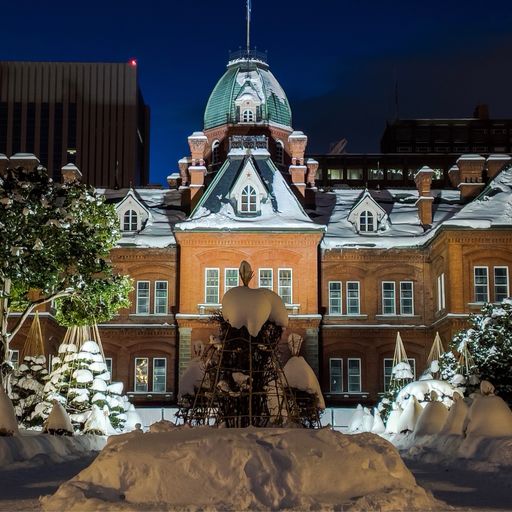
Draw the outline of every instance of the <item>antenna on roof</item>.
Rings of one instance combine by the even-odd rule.
[[[246,0],[246,21],[247,25],[246,42],[246,48],[247,54],[249,57],[250,51],[250,32],[251,10],[251,0]]]

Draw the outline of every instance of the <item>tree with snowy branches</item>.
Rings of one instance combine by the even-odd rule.
[[[506,299],[500,304],[486,304],[480,314],[470,316],[470,328],[455,335],[449,347],[451,351],[441,357],[441,370],[443,378],[457,384],[464,384],[470,393],[476,390],[481,380],[492,381],[498,394],[509,403],[512,403],[512,383],[510,379],[510,369],[512,365],[512,299]]]
[[[98,283],[102,283],[103,288],[111,286],[121,294],[126,293],[126,286],[119,287],[119,278],[115,277],[108,256],[119,237],[119,223],[114,207],[106,204],[93,188],[82,183],[78,179],[79,171],[73,166],[67,170],[62,183],[55,182],[33,156],[11,160],[23,166],[11,166],[4,158],[0,163],[0,227],[3,236],[0,241],[0,358],[2,382],[11,372],[9,344],[32,311],[38,306],[63,297],[87,297],[89,290],[98,288]],[[20,311],[21,315],[8,324],[11,311]]]

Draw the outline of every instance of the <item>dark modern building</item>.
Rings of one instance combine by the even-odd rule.
[[[491,153],[510,153],[512,149],[512,119],[490,119],[488,105],[477,105],[472,118],[426,119],[395,120],[387,125],[381,140],[381,153],[434,153],[438,154],[453,153],[461,154],[468,153],[486,154]]]
[[[115,187],[147,185],[149,174],[149,108],[145,105],[138,82],[136,60],[125,63],[8,62],[3,60],[0,64],[0,152],[9,156],[19,152],[35,153],[53,176],[59,176],[62,165],[75,162],[83,174],[83,180],[96,186]]]

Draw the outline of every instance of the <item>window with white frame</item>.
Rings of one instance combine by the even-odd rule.
[[[361,392],[361,359],[357,358],[348,358],[347,363],[348,361],[348,392]]]
[[[339,281],[329,281],[329,315],[342,315],[342,283]]]
[[[153,358],[153,377],[152,381],[153,383],[152,392],[166,392],[166,382],[167,364],[166,358]]]
[[[205,268],[205,304],[219,304],[219,268]]]
[[[360,283],[357,281],[348,281],[346,284],[346,315],[360,315]]]
[[[254,122],[255,114],[254,116],[254,111],[249,109],[245,109],[242,113],[242,122]]]
[[[138,227],[138,215],[136,211],[131,209],[129,209],[124,213],[123,220],[123,231],[137,231]]]
[[[149,373],[148,358],[146,357],[139,357],[135,359],[135,364],[134,387],[134,392],[148,392]]]
[[[136,295],[136,314],[149,314],[150,310],[150,281],[137,281]]]
[[[330,358],[329,361],[330,390],[331,393],[341,393],[343,390],[343,359],[339,358]]]
[[[256,213],[258,209],[257,198],[257,193],[255,189],[250,185],[246,185],[242,190],[241,194],[240,205],[240,212],[247,213]]]
[[[261,268],[263,269],[259,269],[259,287],[262,288],[266,288],[272,290],[273,290],[273,270],[269,268]]]
[[[395,292],[395,282],[384,281],[382,284],[382,315],[396,315]]]
[[[154,308],[155,314],[161,314],[163,315],[168,314],[168,281],[155,281],[155,299]]]
[[[488,267],[484,266],[474,267],[474,298],[475,302],[480,303],[489,302],[489,288],[488,271]]]
[[[494,302],[500,302],[509,297],[509,286],[508,267],[502,266],[494,266]]]
[[[444,310],[446,306],[445,291],[445,275],[446,274],[442,273],[437,277],[437,310],[439,311]]]
[[[292,269],[278,269],[278,293],[281,298],[285,304],[292,304]]]
[[[19,357],[20,353],[19,350],[11,350],[10,353],[10,361],[15,371],[16,370],[19,368],[20,361],[19,363]]]
[[[374,215],[371,211],[365,210],[359,216],[359,232],[374,232],[376,228],[375,220]]]
[[[385,392],[389,390],[393,367],[393,358],[384,358],[383,361],[384,371],[383,376],[384,374],[384,381],[383,383]],[[407,358],[413,375],[413,380],[417,379],[416,378],[416,363],[414,358]]]
[[[235,268],[227,268],[225,269],[224,280],[224,292],[226,292],[230,289],[238,286],[239,284],[239,270]]]
[[[414,315],[414,303],[413,282],[407,281],[400,281],[400,315]]]
[[[113,360],[111,357],[107,357],[106,356],[105,361],[106,366],[112,380],[113,370]]]

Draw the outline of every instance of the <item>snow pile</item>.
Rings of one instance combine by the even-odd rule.
[[[312,368],[311,367],[302,356],[292,356],[284,366],[283,371],[289,387],[294,388],[307,393],[316,397],[316,404],[319,409],[325,409],[325,403],[318,380]]]
[[[240,329],[245,326],[251,336],[257,337],[264,323],[269,320],[274,322],[281,327],[286,327],[288,324],[288,313],[281,298],[274,292],[268,289],[263,288],[253,289],[246,286],[233,287],[225,293],[222,302],[222,313],[223,317],[230,325],[236,329]]]
[[[435,392],[436,396],[436,400],[443,401],[445,405],[450,406],[452,402],[452,397],[457,388],[445,381],[432,379],[425,379],[412,382],[405,386],[398,394],[396,399],[397,403],[403,406],[403,402],[409,399],[409,397],[414,396],[420,403],[427,401],[432,400],[432,392]]]
[[[43,464],[49,460],[57,463],[78,458],[91,453],[93,451],[100,451],[106,443],[106,437],[88,435],[78,436],[55,436],[47,434],[24,431],[22,430],[19,435],[8,437],[0,437],[0,467],[6,468],[15,463],[21,463],[32,466],[39,464]]]
[[[73,435],[73,427],[70,420],[69,416],[66,411],[62,405],[58,400],[54,400],[52,409],[49,415],[44,424],[45,432],[49,432],[51,434],[62,434]]]
[[[178,401],[182,400],[186,396],[193,398],[197,390],[201,386],[205,373],[205,362],[200,358],[195,358],[190,360],[185,370],[179,379]]]
[[[170,432],[141,434],[137,432],[110,438],[106,447],[89,467],[61,486],[55,494],[42,500],[43,510],[172,510],[275,510],[286,509],[309,510],[327,509],[360,510],[439,510],[439,503],[418,485],[392,445],[378,436],[367,434],[349,436],[327,429],[214,429],[203,428],[178,428]]]
[[[17,421],[13,405],[11,401],[7,395],[2,384],[0,382],[0,436],[11,436],[18,433],[18,428]]]
[[[434,435],[440,433],[448,417],[448,408],[441,402],[437,401],[433,401],[428,403],[419,417],[414,432],[416,436]]]

